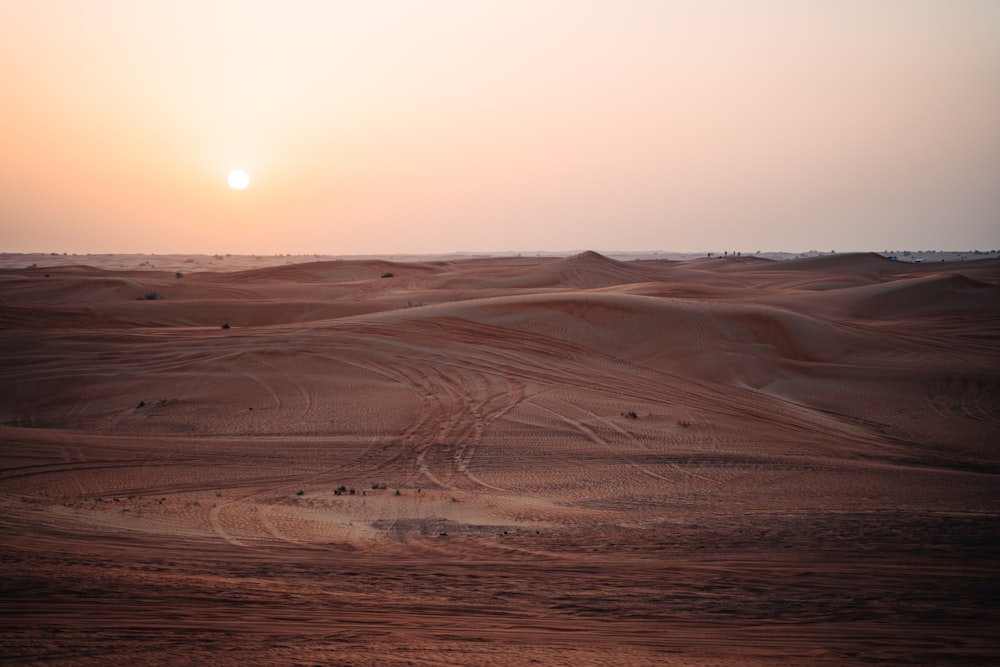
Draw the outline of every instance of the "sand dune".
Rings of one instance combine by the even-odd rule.
[[[956,316],[975,316],[980,313],[987,312],[1000,302],[1000,286],[992,285],[958,274],[939,274],[931,276],[914,278],[873,289],[863,289],[852,295],[855,305],[849,312],[851,316],[872,319],[899,319]]]
[[[0,434],[4,443],[0,481],[4,617],[0,654],[10,664],[661,664],[984,664],[997,660],[1000,437],[1000,262],[904,264],[863,253],[777,262],[753,258],[620,261],[589,252],[566,258],[478,258],[420,262],[350,260],[204,270],[192,260],[184,272],[113,270],[119,259],[102,255],[102,265],[0,270]]]

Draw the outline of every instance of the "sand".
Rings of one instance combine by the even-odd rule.
[[[43,267],[0,269],[0,583],[0,662],[19,665],[196,664],[235,665],[699,665],[986,664],[1000,659],[1000,452],[1000,259],[912,264],[860,253],[777,261],[751,257],[621,261],[590,252],[568,257],[496,257],[397,262],[374,259],[292,263],[174,257],[168,271],[117,256],[47,257]]]

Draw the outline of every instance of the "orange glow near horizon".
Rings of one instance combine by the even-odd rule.
[[[0,3],[0,121],[0,251],[314,253],[336,254],[530,250],[870,249],[1000,247],[998,180],[1000,176],[1000,4],[982,1],[845,3],[725,2],[616,3],[447,1],[346,3],[53,1]],[[236,166],[251,174],[252,185],[241,192],[227,186],[226,176]]]

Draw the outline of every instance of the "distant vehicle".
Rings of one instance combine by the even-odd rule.
[[[912,261],[915,263],[924,263],[926,259],[922,258],[916,258]]]
[[[888,259],[892,261],[898,261],[898,257],[896,255],[893,255],[888,257]]]

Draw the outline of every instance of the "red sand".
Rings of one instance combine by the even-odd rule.
[[[338,261],[257,268],[218,260],[211,271],[110,270],[117,258],[104,255],[102,265],[0,270],[1,607],[0,659],[8,664],[697,665],[988,663],[1000,659],[1000,587],[996,576],[1000,550],[1000,261],[900,265],[874,255],[845,255],[779,262],[751,258],[623,262],[588,252],[569,258],[490,258],[432,262]]]

